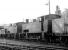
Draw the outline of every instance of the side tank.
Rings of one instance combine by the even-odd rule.
[[[30,22],[32,23],[27,23],[22,25],[22,30],[24,33],[27,29],[28,31],[28,33],[40,33],[41,31],[41,23],[39,22]]]
[[[43,24],[40,22],[42,21],[31,22],[30,24],[30,22],[22,25],[22,32],[23,32],[27,30],[28,30],[28,33],[41,33],[42,31],[42,25],[43,25],[44,32],[47,32],[47,21],[46,19],[43,23]]]

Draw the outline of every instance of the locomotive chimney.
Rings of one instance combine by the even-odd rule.
[[[29,23],[29,19],[26,19],[26,23]]]
[[[33,22],[36,22],[36,19],[33,19]]]

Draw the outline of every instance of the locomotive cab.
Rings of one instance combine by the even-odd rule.
[[[43,17],[42,18],[41,25],[42,29],[41,27],[42,32],[42,40],[44,38],[45,39],[47,39],[47,41],[51,42],[52,39],[52,42],[55,38],[56,37],[52,37],[55,35],[52,30],[53,29],[52,24],[53,19],[57,19],[62,17],[61,16],[54,14],[49,14],[51,15],[47,15]],[[45,32],[44,27],[43,25],[45,24],[43,24],[46,19],[48,21],[47,24],[48,22],[47,27],[47,31],[48,32],[44,33],[43,32]],[[45,37],[43,37],[43,36],[44,36]],[[54,39],[53,40],[53,38],[54,38]]]
[[[52,20],[54,19],[61,18],[61,16],[55,14],[51,14],[49,15],[45,15],[47,16],[41,17],[41,26],[42,26],[41,30],[44,31],[43,24],[44,20],[49,20],[48,21],[48,26],[47,33],[52,33]],[[45,17],[45,19],[43,18]]]
[[[52,20],[55,19],[61,18],[61,16],[54,14],[49,14],[51,15],[47,15],[43,17],[42,15],[41,20],[41,25],[42,37],[42,39],[44,34],[44,37],[48,35],[48,36],[51,35],[51,36],[55,34],[53,33],[52,28],[53,30],[52,25]],[[42,32],[45,32],[44,28],[44,24],[43,24],[46,19],[48,21],[47,24],[48,22],[47,27],[47,32],[45,34]]]
[[[54,19],[61,18],[61,16],[54,14],[49,14],[51,15],[46,15],[45,18],[46,19],[48,20],[48,29],[47,33],[52,35],[53,31],[52,30],[52,20]]]

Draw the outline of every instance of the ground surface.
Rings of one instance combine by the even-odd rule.
[[[34,42],[22,42],[22,41],[16,41],[16,40],[0,39],[0,47],[1,45],[3,46],[2,44],[18,45],[18,46],[30,46],[30,47],[37,47],[40,48],[43,47],[43,48],[58,48],[58,49],[68,49],[67,47],[63,47],[63,46],[56,46],[56,45],[47,45],[47,44],[46,45],[45,44],[35,43]],[[3,43],[1,44],[1,43]]]

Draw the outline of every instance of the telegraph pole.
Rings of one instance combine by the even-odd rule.
[[[52,34],[52,19],[48,19],[48,33],[51,34]],[[50,0],[49,1],[49,17],[51,13],[50,10]]]
[[[50,10],[50,0],[49,0],[47,4],[44,5],[48,5],[49,13],[50,14],[51,13]]]
[[[50,0],[49,1],[49,15],[50,13]]]

